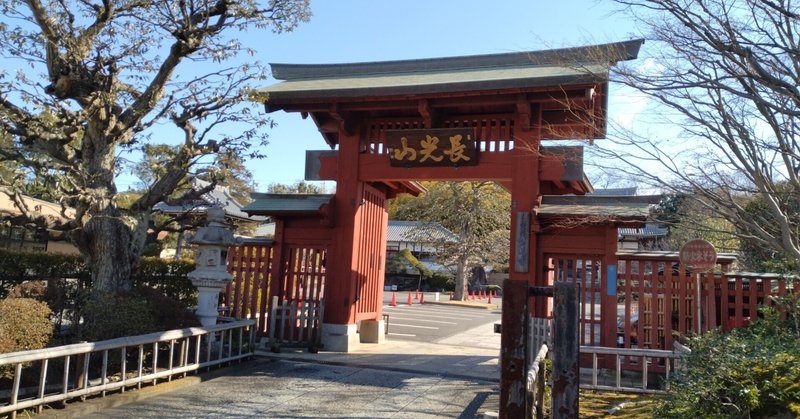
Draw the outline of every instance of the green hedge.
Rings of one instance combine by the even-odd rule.
[[[188,278],[188,273],[195,269],[195,262],[188,259],[173,260],[154,257],[142,257],[133,278],[135,287],[142,288],[151,288],[159,290],[166,296],[181,303],[187,307],[197,305],[197,291]]]
[[[82,289],[91,287],[91,274],[82,256],[51,253],[10,251],[0,249],[0,298],[6,297],[10,290],[17,285],[27,281],[47,280],[78,279],[77,283],[71,283],[68,287]],[[196,305],[196,291],[186,275],[195,268],[192,260],[168,260],[155,257],[142,257],[133,277],[134,287],[159,289],[166,296],[188,306]]]
[[[10,251],[11,250],[0,250],[0,275],[4,279],[22,281],[32,279],[44,279],[64,277],[79,278],[90,278],[90,273],[86,266],[83,257],[79,255],[71,255],[55,253]]]

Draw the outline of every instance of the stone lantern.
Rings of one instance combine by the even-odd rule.
[[[233,245],[238,245],[242,244],[242,239],[234,237],[233,232],[225,225],[224,211],[215,205],[207,209],[207,225],[198,228],[196,233],[188,237],[187,241],[197,245],[196,258],[196,269],[187,275],[193,285],[197,288],[199,293],[196,314],[202,325],[206,327],[215,325],[218,314],[218,304],[219,292],[232,280],[232,276],[226,269],[227,249]]]

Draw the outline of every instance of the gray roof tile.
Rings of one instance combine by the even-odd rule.
[[[633,40],[624,42],[560,49],[499,54],[378,62],[333,64],[271,64],[274,78],[286,81],[266,87],[263,91],[268,94],[267,103],[288,99],[321,99],[335,97],[351,97],[408,94],[426,94],[481,89],[502,89],[573,84],[607,80],[609,67],[618,61],[636,58],[643,40]]]
[[[171,205],[164,202],[157,203],[152,209],[162,212],[176,214],[192,212],[199,213],[205,213],[209,206],[216,205],[222,208],[227,216],[248,220],[257,221],[263,221],[265,217],[253,216],[252,217],[243,211],[243,206],[231,195],[228,187],[216,185],[212,190],[203,194],[196,200],[189,202],[185,202],[175,205]],[[191,189],[198,191],[209,186],[211,183],[197,178],[193,178],[191,182]]]
[[[280,194],[258,193],[252,195],[253,201],[243,209],[248,213],[253,214],[265,215],[295,213],[315,213],[319,211],[323,205],[329,203],[332,199],[334,195],[330,194]]]
[[[426,237],[430,241],[454,241],[457,239],[455,235],[439,223],[427,223],[420,221],[409,221],[389,220],[388,227],[387,242],[424,242]]]

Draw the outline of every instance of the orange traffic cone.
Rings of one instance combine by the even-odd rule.
[[[488,300],[487,304],[488,302],[488,304],[492,304],[492,297],[491,293],[489,293]]]
[[[471,292],[472,301],[475,301],[476,297],[475,294],[476,294],[475,292]]]
[[[418,288],[415,292],[414,300],[415,298],[415,300],[419,300],[419,291]]]
[[[419,302],[420,304],[424,304],[424,294],[423,292],[420,296]]]
[[[453,293],[451,292],[449,296],[449,299],[452,300],[453,300]]]
[[[407,298],[407,303],[408,305],[412,305],[413,304],[412,302],[412,298],[410,293],[409,291]]]
[[[392,294],[391,301],[390,305],[393,306],[397,306],[396,295],[397,294],[393,292]]]

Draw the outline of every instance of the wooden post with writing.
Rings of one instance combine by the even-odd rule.
[[[575,284],[560,282],[554,285],[553,369],[552,403],[551,416],[554,419],[578,417],[579,383],[580,379],[579,368],[579,315],[580,311],[579,290]]]
[[[503,283],[503,313],[501,341],[501,383],[500,418],[518,418],[525,417],[526,403],[526,367],[527,363],[526,354],[526,324],[525,320],[528,316],[528,281],[506,279]]]

